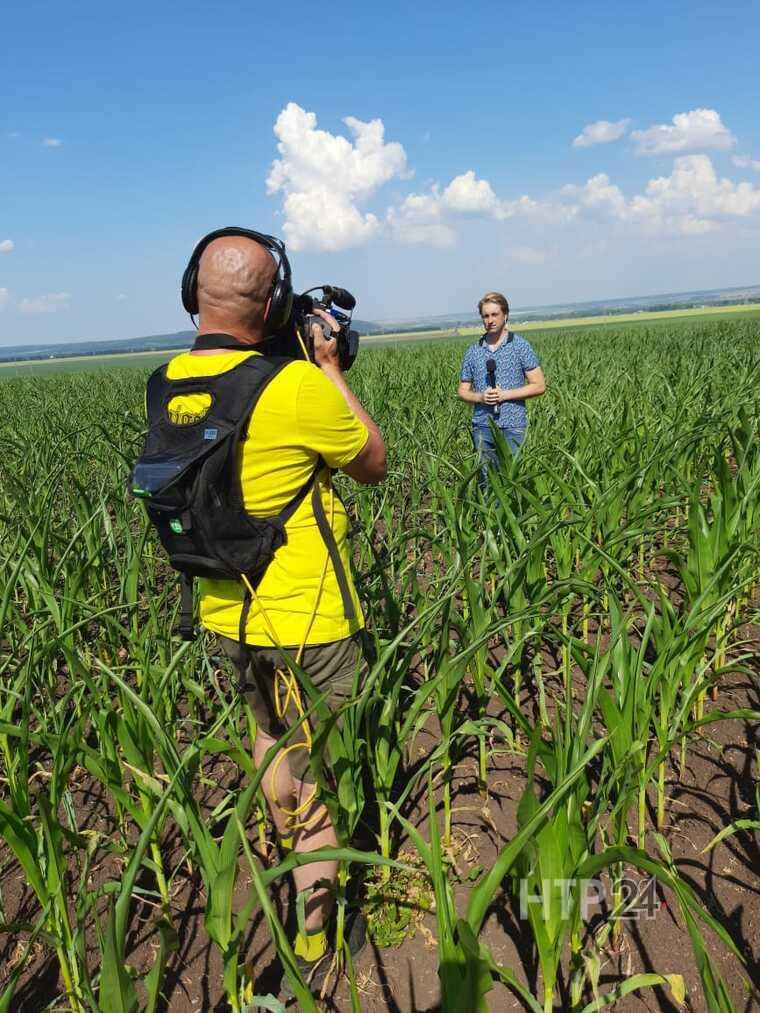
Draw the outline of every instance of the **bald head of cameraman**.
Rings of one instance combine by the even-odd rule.
[[[231,335],[241,342],[255,346],[266,341],[266,321],[273,281],[277,271],[275,260],[267,249],[250,239],[239,235],[215,239],[204,251],[200,261],[198,279],[199,335],[222,333]],[[380,430],[350,389],[340,368],[337,341],[326,338],[320,326],[312,325],[315,363],[341,392],[351,410],[365,424],[369,435],[365,445],[355,459],[341,469],[362,484],[376,484],[384,479],[386,471],[386,453]],[[315,307],[313,312],[329,322],[336,333],[339,325],[328,313]],[[223,348],[190,352],[194,355],[219,355]]]
[[[240,685],[257,718],[254,761],[261,766],[265,753],[287,729],[299,723],[299,715],[292,702],[284,715],[278,714],[274,686],[277,670],[286,667],[270,633],[273,627],[279,645],[296,657],[318,691],[327,693],[326,703],[335,710],[350,696],[361,664],[360,634],[365,622],[351,576],[347,543],[348,523],[345,509],[330,487],[330,471],[340,469],[361,484],[380,483],[386,475],[386,452],[379,428],[349,388],[339,362],[337,340],[325,338],[320,326],[313,325],[314,363],[292,360],[269,381],[252,413],[239,467],[245,510],[257,516],[274,516],[287,505],[318,468],[315,488],[286,523],[286,539],[262,579],[245,623],[245,643],[240,643],[239,627],[243,605],[243,589],[236,581],[200,581],[200,622],[217,635],[237,670]],[[168,366],[169,379],[218,375],[265,350],[267,316],[278,268],[268,249],[247,237],[235,235],[216,238],[203,250],[198,271],[199,334],[210,347],[179,355]],[[301,729],[289,742],[288,754],[276,756],[261,782],[280,838],[301,853],[337,843],[326,808],[316,800],[307,741]],[[311,971],[327,957],[326,926],[333,904],[337,863],[320,861],[294,869],[296,889],[304,892],[305,922],[294,943],[297,956]],[[330,518],[344,577],[332,563],[316,517],[315,495],[322,499],[322,516]],[[315,307],[334,332],[339,328],[333,317]],[[191,419],[193,405],[182,405]],[[242,347],[228,348],[231,339]],[[219,335],[218,348],[210,338]],[[348,595],[353,608],[345,608]]]

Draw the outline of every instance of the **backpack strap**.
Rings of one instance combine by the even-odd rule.
[[[315,471],[312,493],[312,508],[320,532],[328,550],[338,584],[342,600],[345,619],[350,621],[356,618],[353,602],[350,594],[347,576],[339,552],[334,533],[325,513],[318,482]]]
[[[317,476],[324,463],[321,457],[318,457],[317,462],[314,469],[309,477],[292,499],[286,506],[277,516],[277,520],[281,522],[283,526],[289,521],[305,498],[311,487],[317,484]]]
[[[241,646],[246,646],[246,635],[247,621],[252,601],[251,593],[244,585],[244,596],[241,608],[238,633],[238,640]]]

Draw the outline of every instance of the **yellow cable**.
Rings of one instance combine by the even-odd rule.
[[[300,331],[296,326],[295,331],[305,359],[310,362],[311,360],[307,349]]]
[[[304,716],[304,709],[295,673],[289,667],[285,669],[276,669],[273,684],[274,705],[278,718],[283,718],[292,702],[301,721],[304,741],[294,743],[280,751],[273,764],[270,774],[270,789],[277,805],[287,816],[291,830],[300,829],[310,825],[321,815],[318,811],[308,820],[295,823],[290,822],[310,807],[317,793],[316,787],[306,800],[293,810],[289,810],[280,804],[275,784],[275,776],[280,765],[289,753],[297,749],[306,749],[310,754],[313,740],[308,720]],[[308,637],[314,621],[324,586],[329,558],[329,549],[325,558],[313,608],[305,629],[296,657],[296,664],[300,665]],[[271,640],[280,651],[284,649],[269,616],[245,574],[241,574],[241,578],[263,618]],[[332,531],[334,519],[334,489],[328,472],[328,486],[330,494],[329,523]],[[286,701],[282,702],[278,688],[278,680],[284,684]]]

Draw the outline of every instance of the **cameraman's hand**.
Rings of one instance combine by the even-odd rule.
[[[335,368],[340,371],[338,344],[334,337],[326,338],[321,326],[317,324],[312,324],[312,334],[315,363],[321,368]],[[336,320],[324,310],[315,306],[311,312],[326,321],[334,335],[339,331],[339,326]]]

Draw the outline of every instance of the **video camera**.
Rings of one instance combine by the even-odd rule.
[[[279,354],[302,357],[303,353],[296,331],[300,334],[312,362],[314,355],[312,326],[315,322],[321,327],[326,338],[336,340],[341,369],[346,372],[353,364],[359,351],[359,333],[351,328],[351,316],[357,302],[352,294],[344,289],[329,285],[318,285],[294,297],[291,317],[276,337]],[[329,313],[340,326],[337,332],[331,331],[327,322],[313,312],[316,307]],[[321,298],[312,297],[313,292],[321,292]]]

